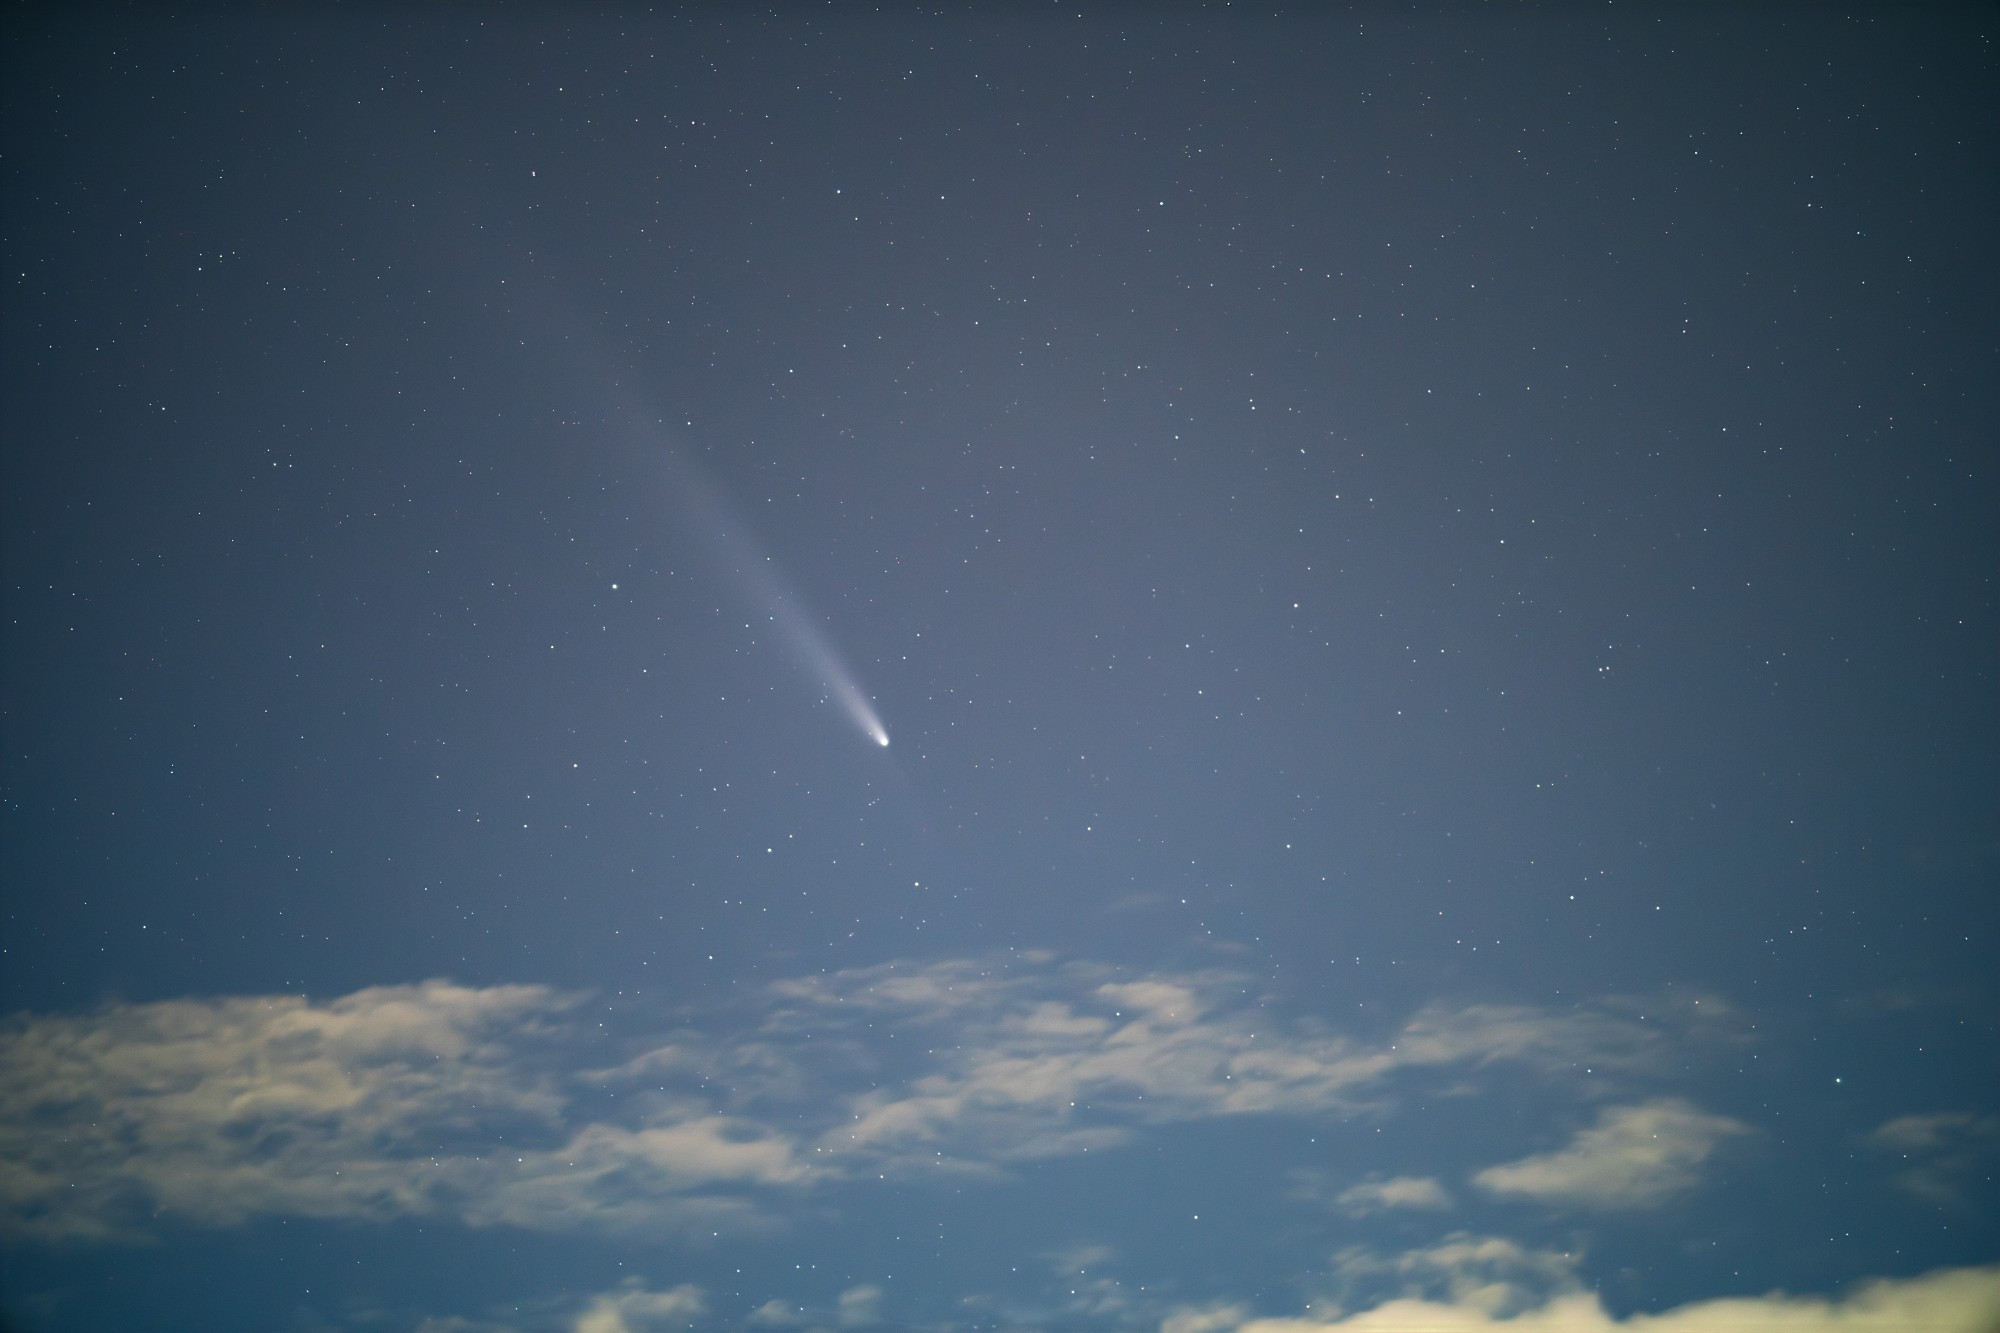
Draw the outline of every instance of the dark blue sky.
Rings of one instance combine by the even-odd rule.
[[[1688,1333],[1817,1315],[1973,1329],[2000,1309],[1995,948],[2000,839],[1996,74],[1990,11],[1569,9],[1540,13],[1002,7],[873,13],[774,11],[19,12],[5,30],[4,888],[0,980],[0,1307],[20,1328],[632,1333],[671,1326],[1251,1330],[1368,1326],[1610,1329],[1645,1311]]]

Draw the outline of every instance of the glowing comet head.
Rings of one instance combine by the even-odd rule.
[[[850,685],[844,688],[836,684],[834,693],[840,697],[843,708],[861,731],[878,745],[885,748],[891,743],[885,727],[870,704],[858,689]]]

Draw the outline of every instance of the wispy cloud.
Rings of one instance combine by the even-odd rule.
[[[837,1305],[840,1323],[847,1327],[871,1325],[880,1322],[884,1292],[878,1284],[862,1284],[842,1291],[837,1299]]]
[[[691,1328],[708,1307],[701,1289],[689,1283],[664,1290],[649,1290],[642,1281],[633,1278],[614,1290],[596,1295],[574,1321],[573,1333],[662,1333],[666,1330]]]
[[[1989,1179],[1994,1161],[2000,1158],[2000,1117],[1962,1112],[1948,1112],[1899,1116],[1878,1127],[1870,1137],[1873,1147],[1896,1155],[1908,1165],[1893,1177],[1898,1187],[1928,1203],[1962,1204],[1968,1201],[1967,1185],[1976,1179]]]
[[[743,1315],[743,1323],[751,1327],[776,1328],[811,1327],[824,1330],[834,1328],[863,1328],[879,1326],[887,1322],[884,1313],[885,1291],[879,1284],[864,1283],[842,1290],[829,1307],[817,1307],[780,1298],[770,1298]]]
[[[1183,1307],[1169,1314],[1160,1324],[1160,1333],[1226,1333],[1241,1326],[1246,1316],[1244,1309],[1239,1305],[1228,1303],[1217,1303],[1212,1305]]]
[[[803,1307],[777,1298],[772,1298],[752,1310],[746,1318],[746,1323],[752,1326],[769,1327],[791,1327],[809,1322],[809,1317]]]
[[[419,986],[368,989],[323,1005],[283,996],[116,1006],[89,1015],[14,1020],[0,1046],[0,1224],[43,1237],[104,1238],[130,1234],[153,1214],[222,1227],[262,1214],[361,1220],[430,1215],[551,1230],[579,1225],[697,1227],[752,1220],[757,1209],[727,1187],[801,1184],[809,1175],[786,1140],[757,1125],[696,1108],[660,1125],[576,1124],[574,998],[537,987],[466,988],[433,981]]]
[[[816,1145],[834,1157],[867,1156],[899,1169],[992,1169],[996,1164],[1098,1150],[1121,1143],[1144,1125],[1252,1114],[1310,1114],[1378,1108],[1398,1077],[1516,1063],[1545,1073],[1631,1071],[1649,1063],[1663,1039],[1658,1024],[1635,1023],[1616,1013],[1485,1006],[1427,1007],[1386,1039],[1364,1040],[1308,1022],[1282,1020],[1239,974],[1217,971],[1129,979],[1086,964],[1046,965],[1026,968],[954,963],[918,968],[883,967],[805,979],[778,988],[785,1007],[772,1020],[779,1030],[837,1031],[860,1023],[935,1036],[927,1072],[856,1097],[851,1119],[827,1132]]]
[[[1473,1177],[1475,1184],[1495,1194],[1526,1197],[1553,1204],[1602,1209],[1629,1209],[1655,1206],[1695,1186],[1701,1168],[1724,1138],[1749,1132],[1739,1121],[1706,1113],[1679,1099],[1662,1099],[1639,1105],[1604,1109],[1596,1126],[1578,1133],[1565,1148],[1482,1170]]]
[[[1432,1177],[1405,1175],[1386,1177],[1375,1173],[1357,1181],[1317,1167],[1297,1167],[1285,1172],[1287,1197],[1357,1218],[1393,1209],[1444,1210],[1454,1207],[1454,1200],[1440,1182]]]
[[[1333,1201],[1337,1207],[1354,1216],[1395,1208],[1446,1209],[1452,1206],[1452,1199],[1437,1180],[1427,1177],[1399,1176],[1386,1179],[1360,1182],[1340,1192]]]
[[[1905,1280],[1883,1279],[1864,1283],[1840,1300],[1775,1294],[1689,1303],[1657,1314],[1637,1313],[1620,1320],[1606,1311],[1595,1294],[1575,1289],[1525,1309],[1497,1309],[1479,1300],[1400,1298],[1354,1312],[1337,1311],[1324,1316],[1252,1319],[1241,1323],[1200,1325],[1204,1330],[1225,1327],[1236,1333],[1330,1333],[1334,1330],[1374,1333],[1846,1333],[1989,1333],[2000,1316],[2000,1267],[1945,1270]]]
[[[1415,1299],[1479,1312],[1492,1317],[1507,1317],[1583,1291],[1578,1275],[1579,1254],[1529,1247],[1507,1238],[1458,1232],[1435,1244],[1386,1255],[1359,1246],[1346,1248],[1334,1256],[1332,1268],[1336,1305],[1349,1308],[1386,1298]]]
[[[156,1216],[225,1227],[262,1214],[350,1220],[433,1217],[479,1226],[698,1233],[778,1224],[816,1186],[925,1173],[999,1174],[1015,1163],[1110,1149],[1163,1124],[1260,1115],[1380,1114],[1424,1078],[1459,1086],[1492,1065],[1527,1068],[1552,1087],[1569,1071],[1638,1075],[1672,1047],[1665,1025],[1603,1010],[1431,1005],[1379,1036],[1354,1035],[1282,1010],[1243,973],[1224,968],[1143,975],[1037,953],[852,970],[783,981],[729,1007],[647,1020],[545,988],[424,985],[374,988],[321,1004],[282,995],[116,1006],[85,1015],[17,1017],[0,1030],[0,1227],[52,1239],[136,1235]],[[1663,1102],[1621,1112],[1562,1152],[1482,1173],[1486,1188],[1553,1199],[1636,1200],[1677,1186],[1732,1123]],[[1352,1186],[1342,1208],[1435,1206],[1443,1188],[1409,1177]]]

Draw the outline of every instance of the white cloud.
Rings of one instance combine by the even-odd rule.
[[[756,1308],[746,1317],[746,1322],[753,1325],[777,1327],[790,1327],[808,1322],[808,1317],[802,1308],[777,1298],[772,1298]]]
[[[1724,1138],[1749,1132],[1746,1126],[1732,1119],[1708,1114],[1679,1099],[1663,1099],[1636,1106],[1606,1108],[1595,1127],[1578,1133],[1566,1148],[1479,1171],[1473,1181],[1491,1193],[1529,1197],[1554,1204],[1606,1209],[1652,1207],[1696,1185],[1701,1167]]]
[[[1626,1087],[1681,1063],[1688,1028],[1616,1010],[1433,1005],[1374,1037],[1285,1016],[1243,973],[1224,969],[1146,975],[1037,955],[852,970],[782,982],[731,1009],[681,1016],[674,1027],[602,1037],[579,997],[533,986],[470,988],[443,982],[366,990],[324,1003],[283,996],[180,1001],[0,1022],[0,1232],[84,1240],[138,1234],[152,1215],[226,1227],[263,1214],[361,1221],[412,1216],[551,1230],[601,1228],[669,1235],[773,1224],[817,1187],[918,1170],[997,1171],[1016,1161],[1105,1149],[1158,1125],[1238,1116],[1379,1113],[1415,1086],[1477,1087],[1481,1068],[1507,1062],[1557,1098],[1587,1097],[1581,1076]],[[1436,1329],[1851,1332],[1952,1325],[1976,1297],[2000,1315],[1996,1269],[1873,1284],[1838,1302],[1776,1296],[1702,1304],[1617,1322],[1577,1283],[1575,1258],[1494,1237],[1459,1235],[1397,1256],[1344,1250],[1332,1266],[1340,1305],[1293,1320],[1257,1320],[1226,1302],[1186,1306],[1165,1315],[1165,1333],[1432,1327]],[[1478,1171],[1476,1185],[1495,1194],[1594,1208],[1649,1207],[1693,1186],[1718,1146],[1747,1128],[1675,1099],[1608,1108],[1564,1147]],[[1868,1140],[1942,1179],[2000,1139],[1994,1118],[1947,1111],[1887,1121]],[[1133,1320],[1162,1305],[1103,1270],[1109,1251],[1081,1246],[1047,1255],[1066,1277],[1054,1321]],[[627,1284],[581,1306],[575,1333],[653,1333],[703,1316],[700,1291]],[[1413,1175],[1338,1181],[1310,1177],[1311,1197],[1352,1214],[1453,1205],[1437,1179]],[[812,1311],[771,1300],[747,1316],[752,1324],[880,1324],[882,1291],[863,1285]],[[440,1331],[503,1326],[434,1320]]]
[[[1452,1206],[1452,1199],[1437,1180],[1427,1177],[1399,1176],[1386,1179],[1360,1182],[1342,1191],[1334,1200],[1335,1206],[1355,1217],[1394,1208],[1447,1209]]]
[[[1583,1290],[1576,1274],[1580,1256],[1569,1252],[1534,1249],[1505,1238],[1459,1232],[1434,1245],[1388,1255],[1353,1246],[1333,1256],[1333,1276],[1341,1306],[1358,1306],[1364,1293],[1378,1299],[1389,1296],[1445,1303],[1501,1318]]]
[[[1592,1066],[1600,1075],[1646,1068],[1665,1039],[1658,1024],[1636,1023],[1614,1014],[1497,1006],[1427,1007],[1385,1040],[1363,1041],[1310,1023],[1282,1022],[1235,972],[1217,971],[1126,979],[1112,969],[1035,957],[1026,966],[956,962],[914,968],[894,965],[801,979],[775,988],[782,1003],[769,1030],[826,1032],[861,1023],[939,1033],[930,1067],[905,1082],[891,1082],[854,1098],[850,1120],[827,1131],[815,1146],[831,1160],[862,1158],[901,1170],[992,1170],[997,1164],[1097,1151],[1120,1144],[1145,1125],[1249,1114],[1357,1111],[1380,1105],[1390,1080],[1429,1072],[1456,1075],[1508,1061],[1554,1076]]]
[[[844,1291],[838,1296],[837,1304],[840,1322],[844,1326],[856,1326],[876,1323],[880,1321],[883,1292],[881,1287],[871,1284],[862,1284]]]
[[[1637,1313],[1623,1320],[1612,1317],[1594,1294],[1571,1290],[1532,1308],[1499,1314],[1476,1301],[1399,1298],[1362,1311],[1325,1317],[1255,1319],[1235,1325],[1235,1333],[1515,1333],[1914,1333],[1989,1333],[2000,1318],[2000,1267],[1944,1270],[1911,1279],[1880,1279],[1862,1284],[1841,1300],[1777,1294],[1696,1302],[1653,1315]]]
[[[1869,1136],[1874,1148],[1896,1154],[1909,1165],[1894,1176],[1895,1185],[1920,1199],[1933,1204],[1960,1204],[1966,1202],[1968,1182],[1976,1178],[1989,1179],[1993,1162],[2000,1154],[2000,1117],[1959,1112],[1904,1115],[1884,1123]]]
[[[571,998],[539,987],[469,988],[433,982],[367,990],[321,1005],[290,996],[116,1006],[89,1015],[14,1020],[0,1046],[0,1227],[47,1237],[102,1239],[131,1233],[151,1213],[225,1227],[262,1214],[362,1220],[423,1215],[560,1230],[582,1225],[704,1228],[756,1218],[742,1188],[798,1185],[810,1176],[787,1141],[754,1124],[683,1106],[664,1123],[575,1125]]]
[[[702,1291],[690,1283],[659,1291],[648,1290],[638,1279],[629,1279],[617,1289],[597,1295],[576,1319],[573,1327],[574,1333],[654,1333],[670,1329],[691,1327],[707,1307]]]
[[[1228,1304],[1181,1308],[1168,1315],[1160,1324],[1160,1333],[1221,1333],[1238,1328],[1246,1316],[1241,1306]]]
[[[877,1326],[884,1322],[882,1308],[885,1292],[878,1284],[866,1283],[851,1287],[839,1293],[831,1310],[823,1306],[812,1308],[778,1298],[769,1299],[751,1311],[744,1319],[751,1326],[780,1328],[810,1326],[823,1329],[831,1325],[849,1328]]]
[[[472,990],[434,981],[421,986],[371,989],[319,1006],[294,997],[262,997],[113,1007],[91,1015],[16,1021],[0,1042],[0,1206],[15,1225],[53,1235],[111,1235],[129,1215],[155,1210],[222,1226],[264,1211],[334,1218],[432,1212],[455,1144],[545,1129],[559,1122],[563,1099],[537,1060],[537,1040],[569,1001],[537,986]]]
[[[1049,1264],[1051,1271],[1061,1276],[1080,1275],[1092,1268],[1100,1268],[1110,1263],[1116,1256],[1115,1249],[1104,1244],[1083,1242],[1044,1252],[1040,1256]]]
[[[600,1123],[587,1125],[560,1147],[517,1155],[512,1168],[477,1180],[482,1188],[462,1199],[460,1214],[473,1225],[506,1224],[535,1229],[565,1229],[581,1221],[593,1226],[635,1230],[665,1223],[687,1231],[726,1226],[738,1230],[763,1224],[756,1205],[726,1188],[802,1184],[812,1173],[796,1159],[790,1142],[751,1122],[707,1115],[682,1122],[632,1130]]]
[[[1909,1115],[1893,1118],[1877,1128],[1871,1137],[1882,1147],[1905,1152],[1934,1151],[1954,1146],[1968,1137],[1991,1137],[2000,1131],[2000,1123],[1991,1118],[1958,1112]]]
[[[1604,1011],[1434,1005],[1373,1040],[1279,1015],[1244,973],[1223,969],[1141,974],[1034,953],[843,971],[780,982],[731,1007],[683,1016],[673,1029],[610,1035],[578,1012],[584,998],[533,986],[467,988],[440,981],[365,990],[326,1003],[279,995],[113,1006],[85,1015],[18,1017],[0,1026],[0,1231],[85,1239],[139,1234],[155,1216],[225,1227],[262,1215],[365,1221],[414,1216],[549,1230],[612,1229],[693,1233],[769,1225],[797,1212],[795,1196],[820,1184],[923,1172],[998,1173],[1019,1162],[1108,1150],[1155,1125],[1246,1115],[1380,1112],[1410,1079],[1463,1080],[1499,1061],[1557,1079],[1571,1069],[1638,1073],[1658,1063],[1668,1028]],[[1344,1206],[1431,1206],[1442,1190],[1410,1178],[1363,1187]],[[1487,1173],[1517,1187],[1533,1162]]]

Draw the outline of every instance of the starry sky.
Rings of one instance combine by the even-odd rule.
[[[2000,1318],[2000,688],[2000,320],[2000,70],[1991,8],[798,6],[651,11],[557,7],[10,11],[0,92],[5,412],[0,749],[0,1320],[20,1331],[647,1333],[668,1329],[1158,1330],[1990,1330]]]

